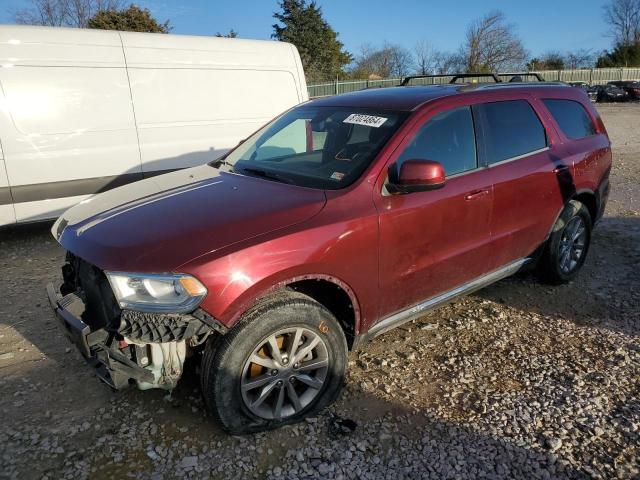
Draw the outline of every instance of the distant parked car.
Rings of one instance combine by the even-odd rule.
[[[628,81],[616,81],[608,82],[608,84],[621,88],[627,93],[629,99],[636,100],[640,100],[640,81],[634,80]]]
[[[625,101],[628,96],[626,92],[621,88],[610,84],[605,85],[599,85],[597,88],[597,102],[618,102]]]
[[[593,102],[597,101],[598,91],[597,87],[589,85],[587,82],[578,81],[574,82],[567,82],[570,86],[583,89],[587,94],[590,100]]]

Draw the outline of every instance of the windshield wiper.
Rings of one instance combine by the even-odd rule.
[[[245,172],[249,174],[268,179],[278,181],[283,183],[292,184],[293,182],[292,180],[284,177],[274,172],[252,167],[243,167],[239,170],[242,172]]]

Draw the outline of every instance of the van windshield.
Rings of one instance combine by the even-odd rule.
[[[375,156],[407,117],[407,113],[381,110],[340,107],[318,107],[303,106],[293,109],[274,120],[220,160],[210,163],[214,166],[221,163],[232,172],[308,187],[327,189],[340,189],[354,182],[367,168]]]

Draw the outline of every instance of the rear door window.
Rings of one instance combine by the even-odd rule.
[[[446,175],[451,175],[471,170],[477,168],[477,160],[473,118],[470,107],[465,106],[442,112],[429,119],[420,129],[398,159],[398,164],[410,159],[419,159],[437,161],[443,165]]]
[[[547,146],[547,139],[544,127],[530,104],[525,100],[513,100],[474,105],[474,111],[481,127],[484,150],[484,157],[487,164],[492,164],[522,156],[542,149]]]
[[[586,111],[583,105],[578,102],[570,100],[554,99],[544,99],[543,102],[552,115],[566,137],[570,139],[577,139],[587,137],[596,134],[596,129],[591,118]]]

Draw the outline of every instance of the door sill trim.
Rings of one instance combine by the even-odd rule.
[[[406,309],[386,317],[374,325],[364,336],[369,340],[392,329],[405,323],[420,317],[429,311],[459,296],[471,293],[502,279],[512,275],[518,271],[532,259],[527,257],[508,264],[500,268],[455,288],[426,300]]]

